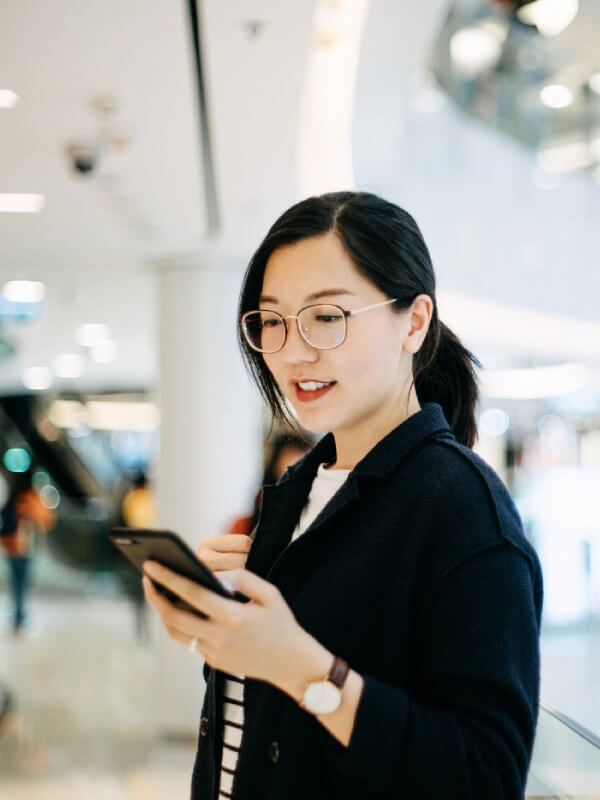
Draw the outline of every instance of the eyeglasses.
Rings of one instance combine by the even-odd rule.
[[[269,354],[277,352],[283,348],[288,334],[287,319],[295,319],[299,333],[308,344],[319,350],[326,350],[338,347],[345,342],[347,331],[347,318],[371,309],[395,302],[396,297],[385,301],[354,310],[344,310],[339,306],[331,304],[319,304],[306,306],[299,311],[297,315],[282,315],[275,311],[263,309],[245,312],[240,321],[245,338],[249,346],[256,351]]]

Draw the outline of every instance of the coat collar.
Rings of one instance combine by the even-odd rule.
[[[409,452],[424,439],[437,434],[445,434],[455,438],[439,404],[434,402],[428,402],[423,404],[420,410],[406,419],[379,441],[355,466],[349,476],[378,478],[383,480],[396,467]],[[289,468],[277,484],[279,486],[291,480],[313,479],[320,463],[332,463],[336,456],[335,437],[330,431],[301,459]]]
[[[331,463],[336,457],[335,439],[332,433],[327,434],[298,462],[289,468],[277,484],[268,484],[263,489],[262,504],[258,525],[253,534],[254,541],[245,567],[261,576],[271,578],[273,570],[279,574],[289,560],[287,551],[304,547],[310,542],[332,530],[331,522],[344,510],[357,501],[361,494],[361,484],[373,479],[384,479],[401,461],[412,450],[422,441],[435,435],[454,437],[438,403],[426,403],[415,413],[380,440],[354,468],[340,488],[317,516],[299,539],[290,543],[291,532],[297,522],[320,463]]]

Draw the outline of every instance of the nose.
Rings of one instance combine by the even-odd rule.
[[[286,341],[282,350],[283,359],[288,363],[295,364],[303,362],[314,363],[318,358],[318,350],[310,345],[301,335],[295,318],[288,318],[287,321],[288,332]]]

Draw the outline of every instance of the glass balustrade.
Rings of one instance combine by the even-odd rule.
[[[532,761],[529,774],[526,796],[528,800],[538,800],[554,798],[562,800],[600,800],[600,738],[567,716],[558,711],[542,700],[540,704],[539,718]]]

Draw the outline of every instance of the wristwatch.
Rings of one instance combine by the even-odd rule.
[[[336,710],[342,702],[342,689],[349,671],[349,666],[346,661],[339,656],[335,656],[329,673],[323,680],[307,682],[299,706],[314,714],[327,714]]]

